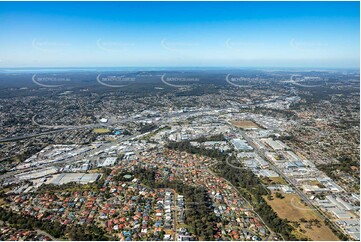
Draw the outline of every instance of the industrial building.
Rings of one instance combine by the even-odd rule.
[[[232,139],[231,142],[238,151],[250,151],[254,149],[248,144],[246,140],[236,139]]]
[[[117,161],[117,157],[108,157],[102,161],[98,163],[98,167],[102,167],[113,166],[115,165]]]
[[[98,173],[62,173],[54,176],[50,183],[57,185],[60,185],[72,182],[83,184],[92,183],[99,179],[102,176]]]

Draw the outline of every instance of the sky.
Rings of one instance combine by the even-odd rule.
[[[0,2],[0,68],[51,67],[307,67],[358,68],[360,64],[360,2]]]

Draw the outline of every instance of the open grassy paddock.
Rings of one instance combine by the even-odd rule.
[[[298,235],[306,236],[312,240],[325,241],[334,241],[339,240],[337,236],[333,233],[329,227],[325,225],[323,220],[321,216],[314,210],[303,203],[298,195],[294,194],[283,194],[284,198],[283,199],[277,198],[274,194],[272,200],[268,200],[266,195],[264,198],[267,202],[279,216],[280,218],[287,219],[292,222],[290,224],[296,228],[297,228]]]
[[[287,185],[288,183],[281,177],[268,177],[270,178],[266,177],[268,178],[263,178],[262,181],[264,184],[269,185],[275,184],[280,185]]]

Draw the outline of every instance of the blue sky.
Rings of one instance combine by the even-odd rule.
[[[130,66],[159,67],[185,66],[206,67],[354,67],[359,67],[360,51],[360,15],[359,2],[0,2],[0,67],[126,67]]]

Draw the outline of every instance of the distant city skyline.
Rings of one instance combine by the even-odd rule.
[[[245,67],[356,68],[360,66],[360,25],[359,2],[353,2],[0,2],[0,28],[3,33],[0,37],[0,68],[59,67],[226,67],[232,68]]]

